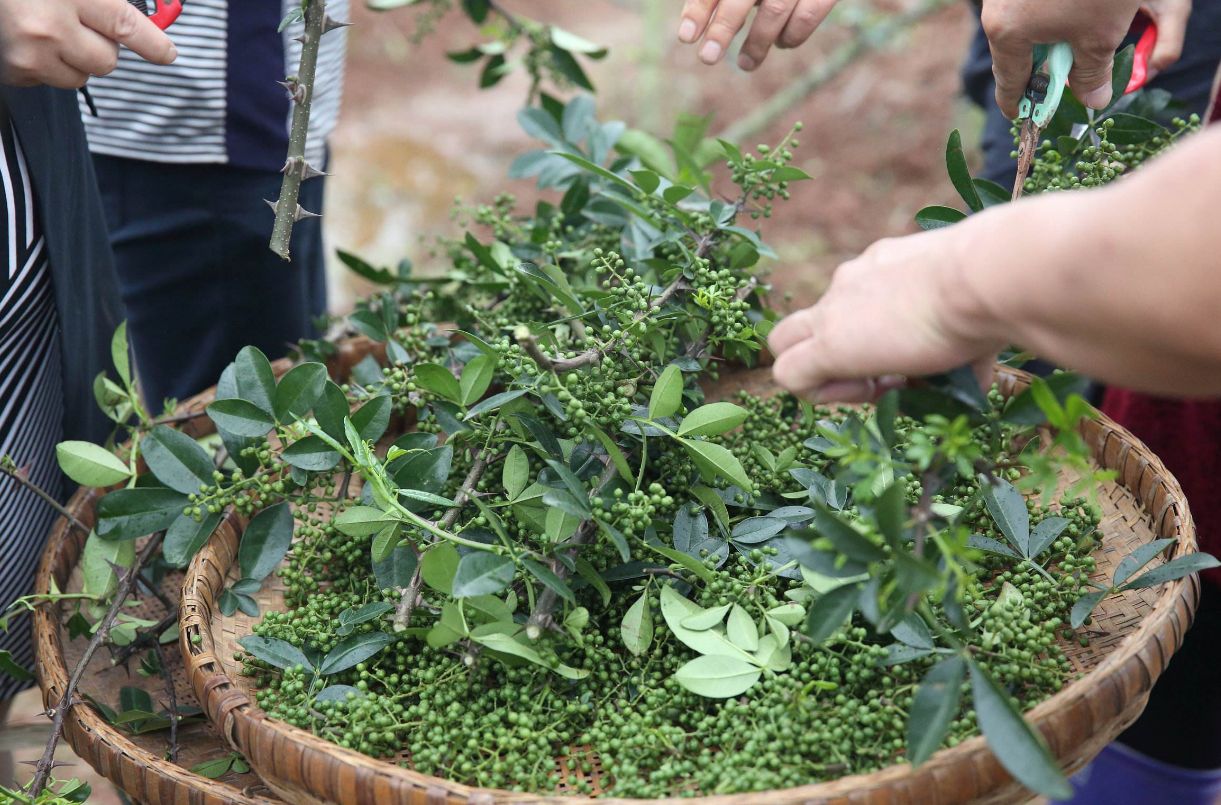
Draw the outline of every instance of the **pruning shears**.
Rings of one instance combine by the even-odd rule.
[[[183,9],[183,0],[127,0],[146,16],[161,30],[167,29],[179,16]]]
[[[1040,140],[1040,135],[1054,116],[1061,100],[1073,65],[1073,52],[1067,43],[1061,43],[1036,46],[1034,56],[1034,70],[1019,105],[1018,119],[1020,123],[1018,169],[1012,196],[1014,200],[1020,197]],[[1149,63],[1157,41],[1158,31],[1154,21],[1142,12],[1133,24],[1133,30],[1143,23],[1143,30],[1134,50],[1132,73],[1123,94],[1128,94],[1142,88],[1149,79]],[[1088,112],[1089,126],[1085,126],[1092,134],[1095,111],[1091,108]]]

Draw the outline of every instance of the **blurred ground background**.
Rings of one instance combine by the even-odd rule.
[[[430,273],[446,270],[428,259],[428,239],[455,231],[450,217],[455,197],[479,203],[505,191],[531,196],[531,184],[504,179],[513,156],[534,146],[517,128],[515,114],[527,95],[521,75],[490,90],[478,90],[476,70],[451,63],[443,55],[480,42],[479,32],[457,12],[442,20],[435,31],[418,44],[413,41],[418,13],[408,9],[382,13],[354,10],[347,89],[340,125],[333,139],[325,228],[330,247],[356,252],[375,264],[393,265],[406,255]],[[765,225],[764,236],[781,256],[772,266],[774,285],[793,294],[795,304],[814,301],[836,265],[878,238],[912,231],[913,214],[925,204],[954,202],[943,161],[945,137],[959,127],[969,148],[976,140],[981,115],[960,99],[958,68],[975,24],[966,2],[952,3],[852,62],[834,78],[780,114],[744,144],[777,141],[798,119],[806,124],[795,162],[814,178],[793,186],[793,198]],[[913,10],[922,0],[878,0],[843,6],[803,49],[775,52],[755,74],[743,73],[730,60],[712,69],[699,63],[692,48],[676,42],[680,0],[503,0],[506,7],[537,20],[551,22],[612,49],[606,61],[585,64],[598,90],[600,115],[664,136],[680,113],[712,114],[711,134],[718,133],[809,72],[823,69],[865,27],[876,25],[881,15]],[[47,728],[35,691],[20,698],[0,732],[0,753],[13,752],[19,762],[39,756]],[[342,313],[363,289],[334,259],[331,288],[333,309]],[[96,793],[90,805],[118,805],[120,797],[82,762],[57,773],[91,779]],[[65,746],[59,758],[75,761]]]

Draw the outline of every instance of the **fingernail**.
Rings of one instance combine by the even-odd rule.
[[[682,42],[689,43],[693,42],[696,37],[697,30],[695,22],[689,19],[684,19],[680,26],[678,34],[679,38]]]
[[[1085,106],[1098,110],[1104,109],[1110,102],[1112,95],[1112,86],[1108,83],[1100,86],[1094,90],[1086,93],[1080,99]]]
[[[741,53],[738,58],[738,65],[742,70],[749,71],[753,71],[758,66],[756,61],[750,56],[744,53]]]
[[[171,62],[175,60],[178,56],[178,52],[176,46],[171,43],[169,51],[169,57]]]
[[[709,64],[715,63],[720,57],[722,53],[722,48],[719,43],[712,41],[708,41],[702,47],[699,54],[702,61]]]

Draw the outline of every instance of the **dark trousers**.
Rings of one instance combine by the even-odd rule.
[[[95,155],[96,172],[109,227],[128,325],[145,398],[155,414],[167,398],[183,399],[215,384],[222,370],[244,345],[256,345],[272,359],[286,355],[295,341],[316,335],[313,321],[327,309],[324,255],[319,220],[310,218],[295,225],[291,247],[292,261],[285,262],[267,248],[275,217],[265,200],[279,197],[281,174],[217,165],[175,165]],[[322,176],[304,182],[299,203],[310,211],[321,212],[324,185]]]

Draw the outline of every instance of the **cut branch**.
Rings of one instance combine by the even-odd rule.
[[[70,525],[87,535],[91,531],[65,507],[51,495],[29,479],[25,471],[21,470],[9,456],[0,455],[0,473],[11,478],[19,485],[33,493],[68,521]]]
[[[109,637],[111,627],[131,594],[143,569],[160,548],[165,532],[159,532],[149,539],[133,564],[121,578],[110,606],[73,670],[68,682],[57,704],[48,714],[52,719],[51,732],[41,757],[37,763],[35,775],[28,790],[30,799],[36,800],[47,784],[54,765],[54,755],[63,730],[64,721],[68,711],[76,704],[75,693],[80,682],[97,650]]]
[[[302,209],[298,203],[301,184],[314,170],[306,160],[306,148],[320,42],[328,27],[325,0],[309,0],[305,13],[300,64],[297,76],[285,81],[294,102],[287,158],[283,171],[284,176],[279,199],[272,206],[275,213],[275,223],[270,244],[271,250],[285,260],[290,259],[291,235],[295,222],[313,214]]]
[[[468,502],[492,459],[493,451],[489,448],[484,448],[478,454],[454,499],[454,504],[439,523],[439,527],[446,531],[451,530],[456,523],[462,509]],[[422,578],[418,564],[409,583],[402,591],[393,622],[395,631],[401,631],[408,628],[413,610],[419,597]]]

